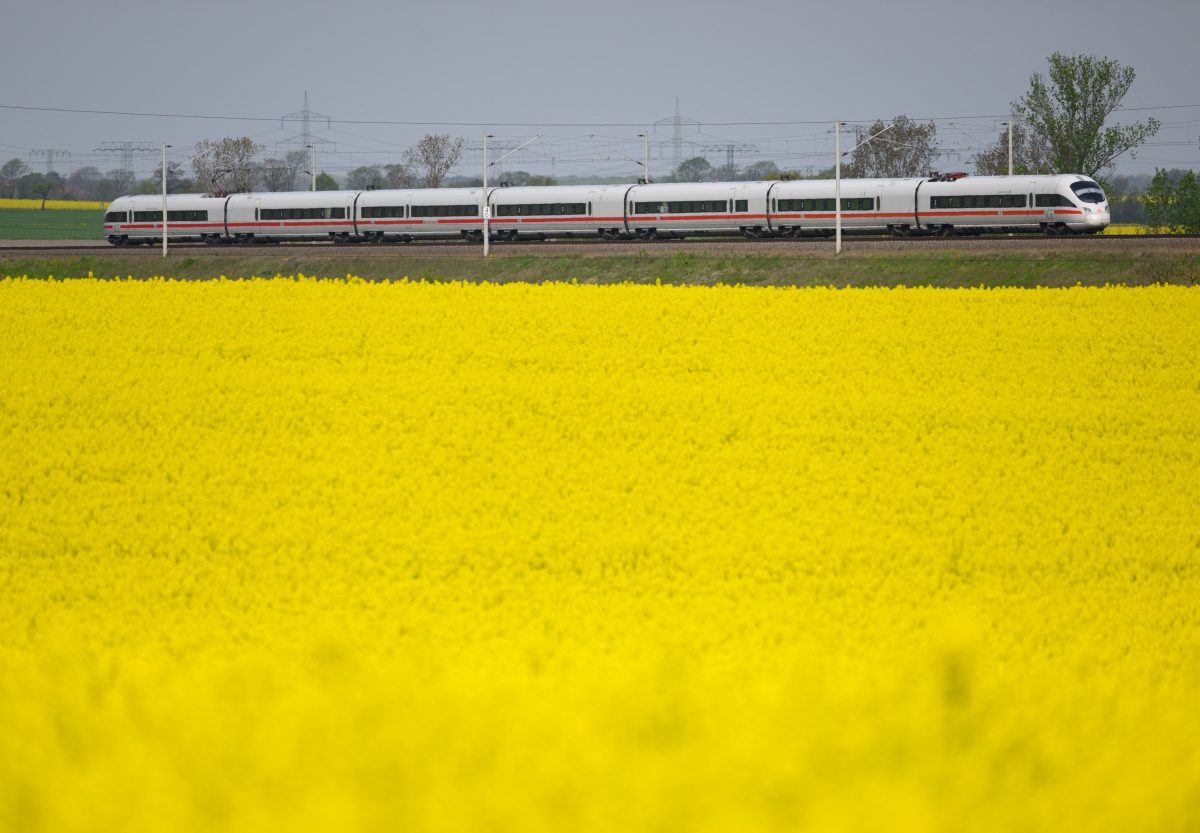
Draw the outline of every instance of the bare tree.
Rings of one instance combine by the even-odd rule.
[[[252,190],[258,172],[253,163],[254,157],[264,149],[247,137],[237,138],[228,137],[215,142],[203,139],[195,147],[196,155],[192,162],[198,188],[204,191],[244,192]]]
[[[179,163],[167,161],[167,183],[168,191],[174,193],[180,192],[182,186],[186,181],[184,176],[182,167]],[[162,165],[160,161],[149,181],[156,184],[157,189],[161,189],[162,177]]]
[[[416,175],[407,164],[401,163],[385,166],[385,180],[387,187],[395,189],[406,189],[415,187],[417,183]]]
[[[1111,171],[1115,158],[1135,149],[1157,133],[1161,123],[1153,118],[1127,126],[1104,126],[1109,115],[1118,107],[1134,81],[1136,71],[1112,59],[1054,53],[1049,58],[1049,79],[1036,72],[1030,79],[1030,89],[1023,98],[1013,104],[1013,111],[1021,117],[1033,132],[1045,137],[1050,151],[1052,172],[1074,173],[1097,177]]]
[[[265,159],[260,169],[260,179],[266,191],[291,191],[296,190],[296,182],[301,171],[306,169],[309,159],[308,154],[303,150],[292,150],[281,156],[276,156]]]
[[[29,171],[27,166],[21,159],[13,158],[0,167],[0,196],[13,197],[17,194],[18,183]]]
[[[855,151],[850,162],[843,166],[843,176],[854,178],[898,178],[924,175],[932,169],[938,150],[935,123],[920,124],[903,115],[899,115],[892,121],[890,129],[883,121],[877,121],[868,128],[857,128],[856,145],[870,139]]]
[[[114,169],[109,171],[105,178],[110,187],[113,192],[113,196],[117,196],[129,194],[134,190],[136,184],[136,180],[133,172],[123,169]],[[113,197],[106,197],[103,199],[110,199]]]
[[[426,188],[438,188],[446,174],[457,162],[461,156],[465,141],[461,138],[452,139],[448,134],[428,134],[405,153],[404,164],[413,170],[420,185]]]
[[[1049,146],[1043,137],[1028,130],[1023,125],[1014,122],[1012,129],[1013,171],[1015,175],[1047,174],[1051,172],[1051,159]],[[1001,134],[996,144],[972,158],[978,175],[1006,175],[1008,171],[1008,132],[1006,128]]]
[[[265,190],[278,192],[296,190],[296,183],[301,171],[305,170],[310,158],[303,150],[292,150],[280,156],[276,156],[265,159],[260,169],[260,179]]]

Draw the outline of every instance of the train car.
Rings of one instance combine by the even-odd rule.
[[[407,242],[417,239],[430,239],[462,236],[473,240],[482,238],[482,221],[481,210],[483,191],[478,188],[448,188],[442,189],[376,190],[361,193],[355,205],[356,238],[370,242],[400,241]]]
[[[520,237],[587,236],[619,237],[625,230],[625,218],[622,210],[623,198],[632,186],[586,186],[532,186],[495,188],[489,194],[490,229],[493,236],[500,240],[514,240]]]
[[[162,195],[122,196],[111,203],[104,218],[104,234],[109,243],[118,246],[148,244],[163,239]],[[183,241],[207,239],[208,235],[221,235],[223,227],[223,199],[204,195],[173,195],[168,198],[167,226],[169,239]]]
[[[628,232],[645,239],[661,236],[680,236],[697,233],[744,233],[754,236],[765,232],[769,226],[766,197],[771,184],[762,182],[715,182],[709,183],[649,184],[636,186],[625,196],[626,227]]]
[[[882,232],[896,227],[909,228],[916,222],[916,206],[913,197],[923,179],[844,179],[840,187],[842,229],[849,231],[871,231]],[[770,226],[772,233],[786,237],[813,235],[826,236],[835,230],[837,217],[836,184],[833,180],[801,180],[775,183],[769,193]]]
[[[1096,181],[1077,175],[1033,176],[1022,177],[949,175],[919,184],[916,194],[917,214],[913,228],[930,233],[945,234],[1013,230],[1040,230],[1049,234],[1088,233],[1101,231],[1110,221],[1107,197]]]
[[[353,203],[360,192],[348,191],[318,191],[310,192],[248,193],[231,195],[226,200],[224,237],[237,242],[275,242],[301,240],[323,240],[348,241],[354,235],[353,218]]]

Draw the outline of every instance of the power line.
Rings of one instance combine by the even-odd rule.
[[[31,150],[29,154],[31,158],[44,158],[46,161],[47,175],[54,173],[54,161],[56,157],[70,157],[71,153],[66,150],[51,148],[45,149]]]
[[[607,127],[630,128],[644,127],[644,123],[636,122],[509,122],[388,120],[384,119],[329,119],[329,123],[356,125],[426,126],[494,128],[509,127]],[[195,119],[202,120],[275,122],[279,117],[148,112],[49,107],[0,104],[0,109],[42,112],[158,118]],[[709,121],[703,123],[709,126],[732,127],[757,126],[791,126],[827,124],[835,119],[825,119],[761,121]],[[943,121],[977,119],[1006,119],[1011,117],[1011,113],[944,116],[912,116],[913,121]],[[1124,108],[1117,108],[1111,112],[1138,112],[1200,108],[1200,104],[1173,104],[1166,105]],[[869,124],[878,119],[840,119],[845,124]]]

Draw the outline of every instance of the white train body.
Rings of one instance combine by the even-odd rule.
[[[749,237],[832,235],[838,215],[833,180],[761,182],[670,183],[611,186],[542,186],[488,188],[486,201],[490,234],[499,239],[557,236],[643,237],[741,233]],[[380,242],[452,237],[483,238],[485,194],[482,188],[256,193],[226,196],[168,195],[167,233],[171,239],[215,242],[271,242],[291,240],[332,240],[340,242]],[[1108,200],[1097,183],[1080,175],[973,177],[957,174],[934,178],[841,180],[841,224],[847,232],[888,232],[895,234],[973,234],[989,231],[1038,231],[1055,234],[1098,232],[1110,223]],[[162,196],[121,196],[110,205],[104,224],[106,238],[116,246],[162,240]]]

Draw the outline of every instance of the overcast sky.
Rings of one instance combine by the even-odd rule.
[[[434,3],[273,0],[46,2],[9,4],[3,13],[4,48],[0,53],[0,105],[231,117],[216,119],[79,114],[0,109],[0,158],[23,157],[38,171],[46,167],[29,152],[49,148],[71,151],[54,165],[62,173],[86,164],[106,170],[120,166],[119,154],[95,151],[103,142],[172,143],[172,157],[183,161],[197,139],[249,134],[272,151],[285,149],[301,128],[279,117],[301,110],[307,89],[311,110],[331,117],[312,122],[322,168],[339,175],[358,165],[397,161],[405,147],[432,130],[465,136],[473,143],[458,172],[470,174],[479,163],[478,138],[488,124],[501,149],[538,137],[502,164],[540,173],[639,176],[640,129],[671,117],[678,96],[683,116],[701,123],[685,127],[683,151],[723,163],[725,153],[708,148],[735,143],[738,165],[769,158],[790,169],[832,165],[832,121],[885,119],[900,113],[938,120],[943,168],[970,168],[969,157],[1000,132],[999,122],[1052,51],[1106,55],[1136,68],[1138,78],[1123,105],[1154,110],[1116,114],[1126,123],[1153,115],[1165,124],[1153,143],[1117,165],[1120,173],[1152,172],[1155,166],[1200,167],[1200,2],[1196,0],[1010,0],[995,2],[912,0],[903,3],[709,2],[499,0]],[[666,174],[673,162],[672,126],[655,127],[651,173]],[[140,175],[153,171],[157,159],[149,153],[135,162]],[[373,121],[432,124],[364,124]]]

